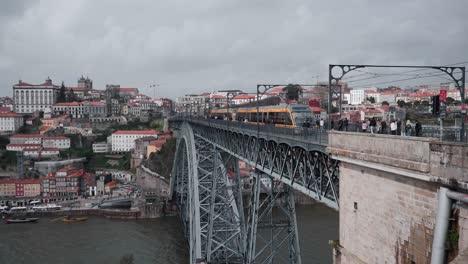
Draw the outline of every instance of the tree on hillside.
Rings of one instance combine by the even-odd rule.
[[[366,100],[373,104],[376,102],[375,98],[371,96],[369,97],[367,97]]]
[[[283,87],[283,91],[286,92],[286,99],[289,100],[293,100],[298,101],[301,94],[302,94],[302,90],[300,85],[294,84],[288,84],[284,89]]]
[[[385,105],[389,106],[389,105],[388,101],[382,101],[381,105]]]
[[[60,88],[59,93],[57,100],[57,102],[66,102],[67,98],[66,100],[66,90],[63,80]]]
[[[70,91],[68,91],[67,96],[67,100],[65,101],[69,102],[73,102],[77,100],[77,98],[73,90],[74,89],[70,89]]]
[[[402,100],[398,100],[397,103],[399,107],[404,107],[405,106],[405,102]]]

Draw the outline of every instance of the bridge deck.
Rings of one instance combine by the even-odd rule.
[[[285,143],[289,145],[302,147],[307,150],[312,150],[325,151],[328,143],[328,139],[327,130],[323,129],[298,127],[296,128],[290,128],[278,127],[268,124],[259,124],[247,123],[236,121],[230,121],[215,119],[210,119],[191,117],[179,117],[171,119],[171,121],[187,121],[192,123],[216,128],[251,135],[257,135],[262,138],[280,143]]]

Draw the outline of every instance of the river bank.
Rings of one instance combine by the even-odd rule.
[[[5,218],[12,217],[57,217],[70,215],[71,216],[96,216],[108,218],[113,219],[140,219],[141,214],[140,210],[121,210],[99,209],[74,209],[72,210],[45,211],[37,211],[31,212],[31,211],[23,213],[13,214],[5,214]]]

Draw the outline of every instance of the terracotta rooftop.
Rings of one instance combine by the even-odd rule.
[[[140,135],[152,135],[157,134],[157,131],[155,130],[119,130],[115,132],[114,131],[113,136],[114,134],[121,135],[135,134]]]

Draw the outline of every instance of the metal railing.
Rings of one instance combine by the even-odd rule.
[[[436,138],[440,138],[440,127],[434,126],[422,125],[421,131],[420,131],[418,136],[413,125],[411,129],[407,131],[404,124],[402,124],[402,127],[396,131],[394,135],[403,136],[423,137]],[[460,127],[444,127],[442,131],[442,141],[453,142],[460,142]],[[340,131],[368,133],[371,134],[371,128],[368,126],[366,131],[364,132],[359,123],[350,123],[347,128],[343,127]],[[392,131],[388,125],[384,130],[375,128],[374,134],[381,134],[392,135]],[[468,130],[465,130],[465,139],[467,138]],[[336,125],[335,129],[339,130]]]
[[[328,137],[327,133],[328,129],[298,127],[294,128],[282,127],[275,126],[274,124],[266,124],[262,123],[258,125],[254,123],[247,123],[239,121],[235,121],[197,117],[193,116],[177,116],[170,119],[176,121],[189,121],[209,126],[240,131],[247,131],[251,133],[259,133],[263,136],[275,136],[302,141],[304,142],[313,143],[324,145],[328,145]],[[436,126],[429,126],[423,125],[419,135],[417,135],[413,125],[412,129],[407,131],[402,123],[401,129],[397,130],[394,135],[403,136],[412,136],[436,138],[440,138],[440,127]],[[460,127],[444,127],[443,132],[442,141],[453,142],[460,142]],[[338,127],[335,123],[334,129],[342,131],[367,133],[371,134],[371,129],[368,125],[366,132],[362,130],[360,123],[349,123],[348,126],[343,126],[342,129],[338,129]],[[384,130],[377,130],[377,126],[374,130],[374,134],[381,134],[392,135],[389,124]],[[468,136],[468,130],[465,130],[465,140]]]
[[[262,123],[258,124],[236,121],[195,117],[194,116],[190,117],[184,116],[186,117],[180,117],[170,118],[174,121],[188,121],[208,126],[242,132],[249,132],[250,134],[259,133],[263,137],[269,137],[273,136],[278,137],[316,144],[324,145],[328,145],[328,137],[326,129],[298,127],[294,128],[284,127],[279,127],[272,124],[266,124]]]

